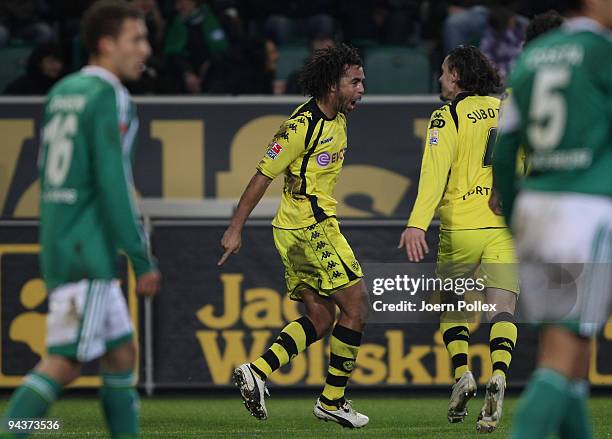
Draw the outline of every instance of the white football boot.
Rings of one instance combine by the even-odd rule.
[[[234,370],[232,377],[235,384],[239,389],[245,406],[252,416],[260,420],[266,420],[268,415],[265,403],[265,396],[269,396],[269,392],[265,385],[265,383],[247,362]]]
[[[471,372],[469,371],[463,373],[460,379],[453,385],[452,392],[448,408],[447,418],[450,423],[455,423],[462,422],[468,413],[467,406],[468,401],[476,395],[477,385]]]
[[[314,415],[320,420],[336,422],[344,427],[353,428],[361,428],[368,424],[369,418],[365,415],[354,410],[350,400],[345,400],[344,404],[336,410],[328,410],[323,407],[319,399],[317,399],[313,411]]]
[[[476,428],[479,433],[491,433],[496,429],[501,419],[502,413],[503,402],[506,384],[506,381],[504,376],[497,374],[490,379],[486,387],[486,393],[483,407],[478,418]]]

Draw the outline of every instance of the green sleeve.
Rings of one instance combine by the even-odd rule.
[[[106,223],[112,234],[116,246],[127,254],[133,266],[137,277],[152,270],[155,265],[149,251],[148,240],[138,221],[133,192],[130,156],[124,154],[120,138],[117,102],[115,91],[110,87],[105,87],[94,101],[91,111],[91,122],[93,126],[91,143],[94,177]]]
[[[493,171],[494,187],[498,192],[501,199],[503,213],[507,224],[511,224],[512,211],[514,202],[517,192],[517,183],[518,183],[516,171],[517,161],[517,153],[521,144],[519,126],[520,128],[520,116],[514,100],[511,96],[506,103],[502,107],[499,126],[499,134],[494,148],[492,160],[493,162]]]

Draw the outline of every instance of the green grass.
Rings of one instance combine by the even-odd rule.
[[[335,423],[318,421],[311,413],[315,395],[308,391],[308,396],[300,397],[277,395],[268,400],[269,417],[268,421],[257,421],[248,414],[238,398],[223,396],[214,399],[208,394],[202,397],[159,397],[142,399],[141,420],[142,438],[314,438],[318,439],[343,437],[368,438],[444,438],[471,438],[475,436],[475,420],[482,403],[482,398],[477,398],[469,403],[470,413],[463,424],[450,424],[446,421],[445,412],[447,401],[445,397],[421,395],[410,392],[404,397],[396,395],[360,396],[354,398],[354,407],[370,416],[370,424],[362,430],[345,430]],[[61,437],[108,437],[96,398],[68,397],[58,402],[51,410],[49,417],[63,419],[64,429]],[[612,398],[593,397],[590,402],[596,438],[612,438]],[[505,400],[503,423],[492,438],[508,438],[513,411],[516,406],[517,398],[510,397]],[[0,404],[0,412],[4,411],[7,402],[5,398]]]

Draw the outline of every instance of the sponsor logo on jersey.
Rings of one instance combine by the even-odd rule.
[[[328,138],[327,138],[320,141],[320,144],[325,144],[331,142],[333,140],[333,136]]]
[[[429,140],[429,145],[437,145],[439,141],[439,131],[436,129],[430,131]]]
[[[343,148],[338,151],[331,154],[327,152],[321,152],[316,156],[316,160],[317,164],[321,167],[325,167],[336,162],[341,161],[344,159],[345,152],[347,148]]]
[[[321,167],[325,167],[329,165],[331,162],[331,155],[327,152],[321,152],[323,153],[319,153],[316,157],[316,160],[317,164]]]
[[[444,119],[440,118],[433,118],[431,121],[429,129],[436,128],[442,128],[445,126],[445,122]]]
[[[275,142],[272,146],[270,146],[266,154],[269,157],[273,160],[282,152],[283,147],[279,144]]]

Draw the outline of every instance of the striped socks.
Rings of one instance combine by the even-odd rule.
[[[355,368],[355,363],[361,342],[362,333],[337,324],[332,333],[330,343],[330,361],[324,389],[319,399],[324,408],[330,410],[335,410],[344,403],[344,395],[348,380],[352,372]]]
[[[310,320],[305,316],[292,322],[285,326],[272,346],[260,357],[250,364],[253,370],[264,380],[273,372],[282,366],[288,364],[294,356],[300,353],[317,340],[316,329]]]

